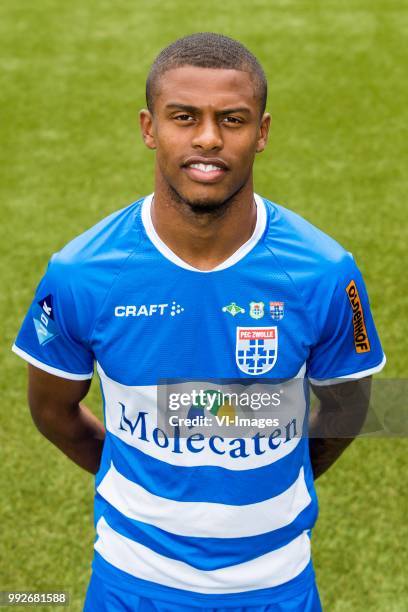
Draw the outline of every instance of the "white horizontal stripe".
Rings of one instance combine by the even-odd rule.
[[[22,358],[26,361],[38,368],[56,376],[66,379],[73,380],[86,380],[92,378],[93,372],[88,373],[90,374],[78,374],[64,371],[54,367],[48,365],[38,360],[18,347],[15,343],[12,347],[12,351]]]
[[[285,390],[284,396],[288,406],[288,415],[292,413],[292,419],[296,409],[297,425],[297,435],[286,441],[284,430],[286,422],[282,423],[282,438],[275,438],[275,442],[283,441],[272,450],[264,440],[265,452],[261,454],[250,453],[248,457],[231,457],[228,451],[232,448],[227,444],[235,438],[225,437],[223,445],[226,454],[217,454],[211,451],[208,444],[209,429],[202,428],[202,433],[207,436],[203,450],[196,453],[185,451],[178,453],[172,452],[171,443],[165,448],[156,445],[152,439],[152,432],[160,423],[157,404],[158,387],[154,385],[146,386],[129,386],[116,382],[105,374],[101,366],[97,363],[97,370],[101,380],[105,402],[106,427],[108,431],[130,446],[136,448],[149,456],[173,465],[190,467],[199,466],[214,466],[234,470],[243,470],[254,469],[271,464],[290,454],[300,442],[304,416],[305,406],[303,383],[296,379],[280,384],[279,387]],[[145,419],[148,441],[141,439],[140,434],[140,421],[138,428],[132,433],[129,427],[120,428],[122,409],[122,403],[125,407],[126,418],[135,424],[140,412],[147,412]],[[248,431],[246,440],[249,448],[253,442]],[[180,443],[185,447],[186,441],[184,433]],[[271,428],[265,430],[265,434],[269,435]],[[197,429],[193,429],[190,434],[197,433]],[[179,391],[182,385],[177,385]],[[302,367],[299,374],[305,369]],[[256,412],[252,415],[256,418]]]
[[[306,567],[310,560],[310,540],[306,531],[285,546],[247,562],[215,570],[205,571],[197,569],[184,562],[168,558],[114,531],[102,517],[98,522],[97,527],[98,538],[95,544],[95,550],[108,562],[119,569],[140,579],[146,580],[170,587],[210,594],[221,594],[243,592],[272,587],[285,583],[299,575]]]
[[[309,381],[314,385],[319,386],[324,386],[338,384],[355,380],[377,373],[382,370],[386,363],[386,357],[383,353],[383,358],[380,364],[371,368],[357,372],[356,372],[335,378],[325,379],[317,379],[309,377]]]
[[[151,206],[154,194],[151,194],[144,199],[142,206],[142,221],[149,239],[161,254],[169,260],[180,267],[192,271],[205,274],[222,270],[232,266],[244,257],[254,247],[261,237],[265,229],[267,216],[266,209],[263,199],[258,195],[254,193],[254,197],[257,207],[257,217],[255,229],[251,237],[234,253],[224,261],[211,270],[199,270],[183,260],[177,255],[161,240],[154,227],[151,217]]]
[[[119,473],[112,463],[110,468],[97,490],[107,501],[123,514],[132,519],[144,522],[177,535],[195,537],[236,538],[253,536],[269,532],[289,525],[311,502],[304,478],[304,468],[301,468],[297,480],[284,492],[270,499],[261,502],[239,506],[202,502],[189,502],[175,501],[152,494],[139,485],[129,480]]]

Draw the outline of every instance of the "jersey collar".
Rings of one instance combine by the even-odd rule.
[[[245,257],[255,246],[263,234],[266,226],[267,216],[265,204],[262,198],[257,194],[253,194],[257,208],[257,219],[254,231],[252,235],[241,247],[225,260],[211,270],[199,270],[183,260],[170,249],[161,239],[158,235],[153,225],[151,217],[151,206],[154,194],[147,195],[142,204],[141,216],[144,227],[148,237],[159,252],[167,259],[179,267],[192,271],[202,273],[209,273],[223,270],[232,266]]]

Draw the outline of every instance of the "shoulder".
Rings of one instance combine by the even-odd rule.
[[[45,276],[51,294],[58,294],[60,301],[65,307],[69,306],[82,313],[81,318],[93,319],[116,279],[124,268],[130,257],[139,246],[141,239],[142,227],[140,215],[141,204],[143,200],[139,200],[103,219],[95,225],[71,241],[58,252],[52,256]]]
[[[40,284],[42,291],[56,304],[59,311],[64,313],[71,326],[81,338],[89,338],[98,313],[111,287],[124,267],[129,258],[138,247],[141,237],[140,200],[110,215],[71,241],[52,257],[45,275]]]
[[[142,227],[140,215],[141,206],[143,198],[120,210],[114,212],[69,242],[59,251],[52,256],[50,264],[51,272],[65,275],[66,280],[85,281],[92,277],[109,276],[115,273],[129,256],[137,247],[140,241]]]
[[[296,213],[264,198],[268,213],[268,221],[264,243],[286,272],[299,282],[303,280],[308,282],[319,281],[324,277],[326,281],[350,272],[355,266],[352,254],[342,247],[336,240]]]
[[[360,280],[361,276],[351,253],[346,250],[335,240],[296,213],[272,202],[265,201],[268,212],[268,223],[265,231],[264,244],[272,257],[273,265],[286,275],[296,292],[304,309],[308,316],[310,325],[314,331],[316,340],[321,337],[321,328],[334,304],[344,303],[347,288],[353,280]]]
[[[118,252],[131,250],[135,248],[135,240],[137,240],[141,228],[140,219],[140,209],[143,199],[141,199],[109,215],[65,245],[55,256],[59,262],[69,265],[74,265],[83,261],[88,261],[100,257],[114,257]]]

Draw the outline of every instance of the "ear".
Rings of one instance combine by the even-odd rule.
[[[144,109],[139,112],[139,119],[142,136],[144,142],[146,146],[150,149],[156,149],[156,145],[154,136],[153,131],[153,117],[149,110]]]
[[[256,152],[262,152],[265,148],[267,144],[270,125],[271,123],[271,115],[268,113],[264,113],[263,117],[262,117],[259,129],[259,134],[257,143]]]

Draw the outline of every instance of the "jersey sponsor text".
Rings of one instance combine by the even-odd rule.
[[[370,351],[370,345],[365,324],[363,311],[358,291],[355,283],[353,279],[349,284],[346,289],[349,298],[353,313],[353,317],[354,339],[355,349],[357,353],[365,353]]]

